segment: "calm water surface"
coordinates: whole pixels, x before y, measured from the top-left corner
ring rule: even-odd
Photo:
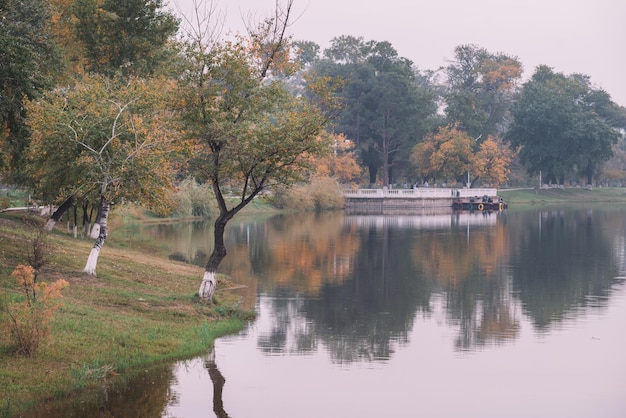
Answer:
[[[217,340],[214,350],[198,358],[144,372],[124,384],[52,412],[48,416],[111,416],[214,417],[626,417],[626,209],[595,208],[512,210],[502,213],[364,216],[329,213],[318,215],[281,215],[262,220],[236,219],[227,233],[229,253],[220,270],[246,286],[241,292],[243,303],[257,311],[259,318],[239,334]],[[211,249],[210,225],[202,223],[145,226],[142,235],[169,243],[172,258],[203,265]]]

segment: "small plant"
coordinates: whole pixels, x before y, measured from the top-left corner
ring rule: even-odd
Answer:
[[[41,342],[48,334],[48,325],[58,307],[57,299],[61,297],[61,290],[68,285],[67,281],[60,279],[53,283],[36,283],[34,270],[33,266],[18,265],[11,275],[14,277],[22,295],[21,300],[8,301],[0,306],[0,308],[9,319],[3,322],[6,334],[15,348],[17,354],[31,356],[36,352]]]
[[[29,248],[27,252],[27,259],[28,263],[33,269],[34,277],[32,282],[37,283],[37,277],[41,269],[49,260],[49,245],[47,239],[47,232],[43,223],[39,223],[35,225],[36,232],[33,237],[29,240]]]

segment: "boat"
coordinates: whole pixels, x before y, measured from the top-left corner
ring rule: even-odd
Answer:
[[[492,197],[486,195],[479,197],[480,196],[457,198],[453,199],[452,206],[453,210],[488,211],[501,211],[508,208],[508,203],[503,200],[502,197]]]

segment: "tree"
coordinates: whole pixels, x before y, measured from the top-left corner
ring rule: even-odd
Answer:
[[[292,95],[285,80],[299,68],[291,55],[289,39],[286,35],[293,1],[289,0],[283,7],[277,4],[276,13],[249,33],[248,37],[231,42],[217,42],[202,37],[209,32],[200,26],[187,40],[187,57],[189,65],[182,87],[183,95],[183,119],[187,133],[194,143],[191,167],[198,177],[205,179],[211,184],[218,204],[219,214],[215,220],[214,247],[206,266],[199,292],[201,299],[211,302],[215,289],[217,268],[226,255],[224,233],[227,223],[262,191],[276,184],[290,184],[299,179],[311,164],[308,156],[320,155],[332,149],[320,133],[329,120],[329,115],[321,110],[331,102],[326,92],[327,80],[309,80],[309,90],[317,94],[313,100],[308,95]],[[232,201],[225,195],[230,187],[236,196]]]
[[[431,121],[436,112],[436,96],[428,80],[414,68],[410,60],[398,56],[397,52],[389,42],[364,41],[362,37],[342,36],[331,40],[331,47],[324,51],[325,60],[317,62],[315,69],[321,73],[342,79],[344,84],[339,92],[344,101],[344,109],[337,121],[336,131],[344,134],[356,144],[361,162],[369,171],[370,184],[375,183],[382,167],[382,183],[387,186],[394,181],[394,170],[407,160],[410,148],[417,140],[430,129]]]
[[[0,152],[0,171],[4,176],[4,180],[13,183],[20,183],[25,180],[21,170],[24,166],[23,159],[28,140],[29,133],[25,123],[27,115],[23,104],[25,99],[33,99],[37,97],[53,83],[54,77],[60,69],[60,62],[55,45],[50,34],[48,23],[49,13],[47,2],[40,0],[26,0],[18,2],[11,0],[0,0]]]
[[[77,21],[75,25],[76,36],[83,45],[88,70],[112,77],[116,75],[127,77],[132,75],[143,76],[162,71],[161,66],[170,59],[174,51],[171,47],[170,40],[178,32],[179,20],[169,11],[164,10],[163,0],[77,0],[72,11]]]
[[[470,136],[459,130],[457,126],[443,126],[436,133],[427,135],[423,141],[414,146],[411,156],[411,160],[416,167],[419,175],[425,180],[437,180],[463,182],[465,174],[468,173],[473,166],[475,158],[472,149],[475,142]]]
[[[580,173],[586,177],[588,184],[592,184],[592,178],[603,162],[607,161],[612,155],[611,148],[621,135],[616,128],[624,126],[616,116],[619,112],[618,106],[610,100],[610,96],[602,90],[593,88],[587,76],[556,73],[548,66],[539,66],[529,81],[524,84],[519,101],[513,106],[512,113],[513,119],[506,138],[514,149],[518,149],[521,162],[525,164],[530,175],[537,174],[541,171],[546,182],[563,184],[566,177]]]
[[[95,71],[110,77],[123,77],[128,81],[132,76],[151,77],[157,73],[166,75],[173,62],[175,49],[171,40],[178,27],[178,20],[168,12],[162,12],[163,4],[161,0],[132,0],[121,2],[97,0],[50,0],[51,12],[49,22],[52,34],[63,55],[66,72],[57,78],[62,85],[72,85],[75,79],[89,71]],[[22,183],[30,188],[46,202],[60,205],[49,220],[47,227],[51,229],[56,221],[69,209],[74,208],[75,220],[78,203],[82,206],[84,227],[87,219],[89,207],[98,206],[99,199],[98,195],[70,195],[68,190],[58,190],[54,176],[48,176],[44,181],[25,178]],[[59,158],[47,164],[67,165],[67,168],[57,167],[60,171],[75,169],[72,158]],[[68,178],[80,178],[79,174]]]
[[[56,89],[46,94],[44,98],[28,103],[29,125],[33,133],[28,155],[28,170],[34,183],[42,183],[47,191],[57,190],[56,196],[90,196],[99,203],[98,217],[99,233],[84,270],[87,274],[95,275],[99,253],[107,238],[107,220],[111,204],[121,199],[143,203],[158,211],[166,202],[166,193],[173,177],[173,160],[170,155],[177,138],[174,128],[169,122],[172,118],[171,111],[167,110],[167,94],[173,83],[160,79],[146,80],[132,79],[126,83],[96,75],[84,77],[72,87]]]
[[[472,169],[478,179],[479,176],[483,183],[488,183],[495,186],[498,186],[506,182],[510,171],[509,166],[512,158],[510,149],[502,144],[495,136],[489,136],[486,140],[481,143],[478,151],[475,157],[475,164]]]
[[[455,47],[455,60],[446,67],[448,90],[445,97],[446,105],[445,111],[449,124],[458,123],[460,128],[473,137],[481,136],[485,139],[490,135],[502,134],[505,130],[508,112],[517,90],[517,86],[522,74],[522,65],[516,57],[511,57],[501,53],[490,53],[486,49],[470,44]]]
[[[311,64],[315,62],[319,59],[320,47],[317,43],[310,41],[297,41],[292,44],[297,48],[299,53],[298,55],[300,63],[304,66]]]
[[[354,152],[354,143],[341,134],[328,134],[324,133],[324,135],[330,135],[329,140],[332,144],[332,152],[326,155],[311,157],[311,164],[315,175],[331,177],[341,184],[354,184],[361,178],[361,169],[357,162],[357,158]]]

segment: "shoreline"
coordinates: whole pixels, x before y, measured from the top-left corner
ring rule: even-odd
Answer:
[[[111,380],[122,379],[140,368],[195,356],[209,350],[216,338],[240,331],[247,320],[254,318],[254,313],[240,309],[238,297],[227,291],[234,286],[226,277],[220,276],[214,305],[205,305],[197,296],[197,288],[202,278],[203,268],[167,259],[147,243],[145,248],[128,248],[111,240],[103,248],[98,263],[97,278],[81,272],[93,243],[92,239],[76,239],[56,229],[46,240],[49,250],[49,260],[38,275],[38,282],[49,282],[62,278],[70,283],[63,292],[62,305],[50,323],[50,334],[32,357],[14,355],[4,331],[0,337],[0,417],[18,415],[41,403],[65,398],[79,391],[100,387]],[[0,296],[6,308],[10,300],[19,300],[21,296],[10,272],[19,264],[27,264],[26,259],[35,229],[24,222],[42,222],[38,218],[4,214],[0,218]]]

